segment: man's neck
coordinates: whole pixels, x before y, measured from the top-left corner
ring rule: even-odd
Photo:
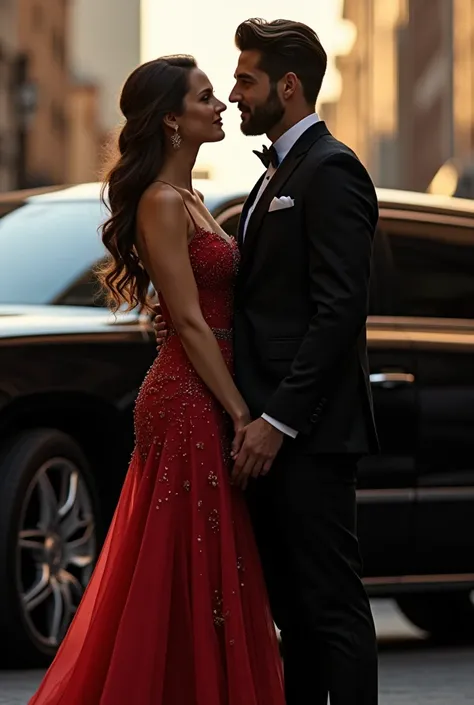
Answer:
[[[285,115],[282,120],[271,130],[266,135],[273,144],[285,133],[295,125],[307,117],[315,113],[315,110],[309,108],[305,110],[290,116],[291,115]]]

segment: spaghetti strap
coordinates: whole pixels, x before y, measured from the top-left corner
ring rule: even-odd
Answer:
[[[155,182],[162,183],[167,185],[174,189],[180,196],[182,198],[183,204],[192,222],[196,232],[200,229],[193,216],[192,213],[179,189],[172,184],[168,182],[158,179],[156,179]]]

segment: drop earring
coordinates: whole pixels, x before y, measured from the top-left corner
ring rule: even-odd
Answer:
[[[174,133],[171,137],[171,142],[174,149],[179,149],[181,145],[182,141],[182,139],[178,131],[178,125],[175,125],[174,128],[175,132]]]

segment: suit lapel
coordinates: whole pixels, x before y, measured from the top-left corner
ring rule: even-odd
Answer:
[[[305,131],[293,146],[276,171],[260,198],[249,220],[244,241],[240,240],[241,252],[241,271],[245,268],[256,244],[263,220],[272,200],[276,196],[312,146],[319,138],[330,133],[324,122],[320,121]]]
[[[247,219],[248,213],[257,195],[263,180],[265,176],[266,171],[259,179],[248,196],[244,203],[239,220],[238,229],[238,235],[237,239],[239,248],[241,251],[243,244],[243,240],[244,226]]]
[[[297,157],[289,154],[283,161],[274,174],[261,196],[253,212],[250,216],[242,249],[241,267],[244,266],[255,246],[263,219],[273,198],[283,186],[299,163],[302,158],[302,154]]]

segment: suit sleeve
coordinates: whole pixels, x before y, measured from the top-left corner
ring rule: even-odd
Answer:
[[[367,313],[372,244],[378,215],[377,201],[373,184],[361,163],[351,154],[341,153],[329,157],[315,169],[303,197],[304,227],[308,250],[309,292],[313,312],[308,329],[290,369],[288,376],[284,378],[266,405],[265,414],[302,433],[309,433],[318,421],[329,396],[341,361],[354,345],[366,321]]]

